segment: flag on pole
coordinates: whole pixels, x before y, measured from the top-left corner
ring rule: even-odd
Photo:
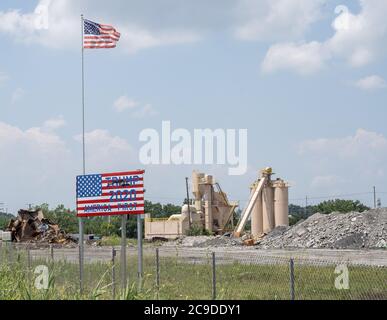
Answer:
[[[115,48],[117,43],[120,38],[120,34],[113,26],[101,24],[88,20],[84,19],[84,31],[83,44],[85,49],[102,49]]]

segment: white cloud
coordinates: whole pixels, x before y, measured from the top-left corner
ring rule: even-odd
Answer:
[[[40,0],[33,12],[23,13],[19,10],[0,11],[0,32],[10,35],[19,42],[27,44],[37,44],[56,49],[79,49],[80,33],[80,12],[88,12],[87,17],[98,22],[113,24],[123,34],[118,46],[128,53],[133,53],[139,50],[158,46],[189,43],[200,40],[200,35],[193,30],[186,29],[183,22],[172,27],[165,25],[154,27],[147,16],[156,14],[149,6],[147,11],[139,5],[132,1],[116,1],[116,5],[110,3],[107,10],[105,1],[88,0],[79,1],[71,0]],[[172,15],[168,6],[164,6],[163,11],[158,12],[159,16],[154,16],[157,21],[167,14]],[[132,8],[138,6],[138,17]],[[153,2],[150,7],[155,7]]]
[[[79,152],[81,148],[76,149],[72,145],[70,150],[66,143],[54,130],[64,124],[63,118],[59,117],[44,122],[41,126],[24,129],[0,121],[0,167],[4,170],[0,170],[0,179],[7,182],[7,188],[2,189],[2,198],[14,212],[29,203],[39,204],[48,202],[55,205],[63,203],[67,206],[74,207],[75,179],[76,175],[81,174],[82,158]],[[89,173],[115,171],[135,169],[138,163],[136,153],[125,139],[113,135],[106,130],[95,130],[86,134],[87,169]],[[77,136],[76,141],[81,142],[81,136]],[[79,147],[80,143],[74,144]]]
[[[21,88],[17,88],[12,94],[11,100],[12,104],[16,104],[17,103],[21,100],[22,100],[25,95],[25,91]]]
[[[114,170],[127,170],[131,165],[136,157],[134,150],[125,139],[117,136],[113,136],[108,130],[97,129],[97,130],[92,131],[85,134],[87,167],[89,171],[98,172]],[[82,135],[78,135],[73,138],[78,142],[82,143]]]
[[[2,155],[10,154],[4,151],[10,147],[17,146],[19,147],[14,149],[25,150],[19,154],[12,152],[11,153],[23,158],[27,157],[28,151],[33,151],[42,156],[58,154],[62,154],[67,152],[63,141],[54,133],[45,131],[40,127],[34,127],[23,131],[22,129],[0,122],[0,147]]]
[[[318,42],[310,42],[312,43],[301,44],[287,43],[277,44],[272,46],[267,53],[262,65],[263,72],[270,73],[280,70],[290,70],[300,74],[310,74],[319,70],[324,66],[324,61],[328,58],[328,54],[325,51],[324,47]]]
[[[352,13],[346,8],[342,6],[341,14],[335,20],[332,25],[335,31],[334,36],[325,43],[335,55],[344,59],[351,65],[357,67],[366,65],[375,60],[386,48],[385,43],[387,39],[387,21],[385,17],[387,13],[387,2],[378,0],[360,0],[361,10],[357,15]]]
[[[346,159],[360,156],[366,153],[370,153],[374,154],[380,151],[387,151],[387,138],[381,134],[363,129],[358,129],[355,135],[342,138],[328,139],[324,138],[313,140],[304,141],[300,146],[300,153],[303,154],[311,152],[315,154],[332,154]]]
[[[300,144],[299,153],[304,160],[305,164],[304,170],[312,175],[312,186],[327,190],[323,191],[329,193],[329,183],[345,183],[348,188],[358,187],[361,191],[373,185],[379,181],[382,182],[386,178],[387,170],[387,137],[383,134],[363,129],[358,129],[355,134],[344,137],[334,138],[323,138],[305,141]]]
[[[141,118],[157,116],[159,113],[149,104],[142,106],[140,109],[133,113],[133,116],[136,118]]]
[[[124,95],[125,96],[121,96],[114,102],[113,107],[117,112],[121,113],[125,111],[131,111],[131,115],[136,118],[152,117],[158,115],[158,112],[153,108],[151,104],[149,104],[143,105],[135,100],[128,97]]]
[[[48,132],[41,127],[36,127],[23,129],[0,121],[0,166],[2,169],[0,173],[0,179],[7,182],[7,188],[2,189],[2,199],[7,202],[13,210],[19,209],[24,207],[25,203],[34,203],[39,204],[45,202],[49,199],[54,202],[58,203],[62,203],[63,199],[63,194],[71,193],[71,188],[68,188],[65,193],[66,186],[71,184],[72,177],[71,172],[71,155],[64,142],[61,138],[52,132]]]
[[[289,38],[299,38],[303,36],[312,23],[316,22],[321,16],[321,7],[327,0],[319,0],[315,1],[305,0],[261,0],[257,1],[251,0],[240,0],[236,10],[239,24],[236,28],[235,33],[236,37],[243,40],[289,40]]]
[[[370,91],[370,90],[383,89],[387,87],[387,83],[384,79],[379,76],[375,75],[373,75],[361,79],[357,81],[355,85],[359,88],[363,90]]]
[[[2,72],[0,72],[0,86],[4,84],[8,79],[8,75],[6,73]]]
[[[312,72],[317,71],[328,61],[335,59],[344,59],[351,67],[362,67],[374,61],[386,51],[387,29],[387,21],[385,18],[387,14],[387,2],[378,0],[360,0],[361,9],[358,14],[353,14],[344,6],[340,6],[336,8],[337,17],[333,20],[332,27],[334,31],[333,36],[322,42],[313,41],[309,43],[295,44],[276,44],[270,48],[262,64],[263,71],[275,71],[280,69],[298,71],[295,67],[293,56],[297,56],[297,66],[306,63],[306,72]],[[286,60],[286,53],[292,53],[290,58]],[[308,55],[313,53],[317,54],[313,59]]]
[[[126,96],[120,96],[114,103],[114,109],[118,112],[122,112],[128,110],[133,109],[139,106],[139,103],[136,101]]]
[[[54,130],[59,129],[65,126],[66,124],[66,122],[63,116],[60,116],[55,118],[49,119],[46,121],[44,123],[43,127],[49,130]]]

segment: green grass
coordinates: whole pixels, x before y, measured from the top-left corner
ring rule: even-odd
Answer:
[[[117,236],[110,236],[108,237],[104,237],[97,243],[101,246],[107,246],[111,247],[116,246],[120,246],[121,244],[121,237]],[[126,243],[130,246],[136,246],[137,244],[137,239],[128,239]]]
[[[2,249],[0,264],[0,300],[112,300],[112,263],[94,263],[85,265],[85,289],[83,294],[79,294],[79,284],[78,265],[73,263],[38,260],[33,260],[30,270],[25,253],[18,254],[14,253],[11,260],[9,253]],[[201,258],[200,263],[180,258],[168,258],[164,257],[160,259],[160,288],[156,288],[156,277],[155,258],[151,256],[144,257],[144,280],[142,290],[138,292],[136,281],[137,264],[136,257],[130,256],[128,260],[129,284],[125,291],[120,290],[120,266],[116,264],[116,299],[131,300],[173,299],[184,300],[195,300],[199,299],[210,300],[212,296],[212,273],[210,257]],[[335,276],[334,271],[335,267],[298,265],[296,260],[295,269],[295,292],[297,300],[314,300],[387,299],[387,268],[365,267],[350,267],[350,290],[337,290],[334,286]],[[266,265],[260,265],[233,263],[231,264],[218,264],[216,274],[218,299],[238,300],[242,299],[255,300],[286,300],[290,299],[289,269],[286,264]],[[33,271],[37,265],[46,265],[50,270],[49,290],[37,290],[34,286],[35,276]]]

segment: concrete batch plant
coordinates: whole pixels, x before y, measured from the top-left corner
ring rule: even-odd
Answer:
[[[154,219],[149,215],[146,216],[145,225],[145,237],[149,240],[157,238],[174,239],[186,234],[193,227],[201,228],[212,234],[223,234],[231,231],[235,237],[240,237],[244,231],[247,223],[251,218],[251,234],[253,238],[257,239],[267,234],[277,227],[289,225],[288,195],[289,186],[283,179],[272,180],[273,173],[271,168],[267,168],[261,171],[261,175],[257,181],[251,186],[251,194],[246,208],[242,214],[235,230],[233,225],[236,209],[239,203],[229,201],[227,194],[223,192],[219,184],[215,180],[213,176],[200,173],[194,171],[192,175],[192,190],[194,197],[194,205],[183,205],[181,214],[172,216],[167,219]]]
[[[267,168],[261,171],[261,176],[251,187],[251,193],[249,201],[245,210],[243,213],[235,231],[233,236],[240,237],[249,219],[251,219],[251,233],[253,238],[259,238],[269,233],[274,229],[281,226],[289,226],[289,185],[284,180],[280,179],[272,180],[273,173],[272,168]]]

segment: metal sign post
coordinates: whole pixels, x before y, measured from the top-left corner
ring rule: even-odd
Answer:
[[[83,219],[81,218],[79,218],[79,233],[78,237],[79,255],[79,267],[80,279],[79,277],[80,285],[80,292],[82,295],[84,287],[83,285],[84,269],[84,238],[83,223]]]
[[[142,217],[141,215],[137,215],[137,228],[138,248],[138,288],[140,292],[142,289],[143,269],[143,242]]]
[[[126,254],[127,240],[126,233],[127,215],[123,215],[122,217],[121,228],[121,280],[122,288],[123,292],[126,292],[127,286],[127,261]]]

